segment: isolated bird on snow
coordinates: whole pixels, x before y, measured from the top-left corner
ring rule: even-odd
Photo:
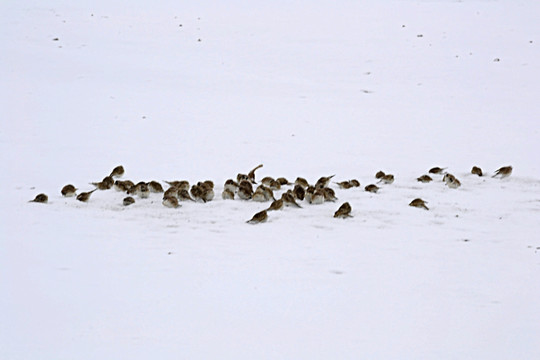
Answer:
[[[447,168],[434,167],[429,170],[430,175],[431,174],[443,174],[445,169]]]
[[[502,179],[507,177],[511,175],[513,170],[512,166],[506,166],[498,169],[492,177],[500,176],[501,178]]]
[[[427,183],[431,182],[433,179],[428,175],[423,175],[417,178],[417,180],[418,182]]]
[[[268,217],[268,215],[266,209],[255,214],[251,219],[247,221],[247,223],[252,224],[257,224],[262,223],[267,221]]]
[[[478,175],[479,177],[483,176],[483,172],[482,172],[481,168],[477,167],[478,166],[473,166],[471,170],[471,174]]]
[[[370,184],[365,187],[365,191],[373,193],[377,193],[379,189],[379,187],[374,184]]]
[[[30,202],[43,203],[47,203],[48,201],[48,196],[46,194],[42,193],[39,193],[34,199],[29,201]]]
[[[135,199],[133,197],[129,196],[123,199],[123,204],[124,206],[128,206],[134,203],[135,203]]]
[[[379,183],[382,182],[385,184],[392,184],[394,181],[394,175],[390,174],[385,174],[384,176],[380,178]]]
[[[335,213],[334,216],[334,218],[343,218],[352,217],[350,214],[352,210],[352,209],[351,205],[347,202],[346,202],[342,204]]]
[[[429,209],[426,205],[427,202],[423,200],[420,198],[416,198],[410,202],[409,206],[420,208],[422,208],[426,210],[430,210]]]

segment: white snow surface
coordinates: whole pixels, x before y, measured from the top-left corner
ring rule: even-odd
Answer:
[[[540,359],[540,74],[539,1],[154,1],[26,0],[1,2],[0,178],[5,190],[0,206],[0,359]],[[311,182],[334,173],[337,181],[358,178],[363,188],[336,191],[339,201],[269,213],[268,222],[251,226],[245,221],[270,204],[220,199],[224,181],[261,164],[256,177],[305,177]],[[88,204],[60,196],[61,187],[71,182],[85,192],[121,163],[126,169],[125,180],[214,180],[217,196],[209,203],[183,203],[180,209],[165,208],[158,193],[124,208],[122,193],[112,190],[94,192]],[[437,175],[430,185],[415,180],[434,166],[445,167],[463,183],[459,189],[448,189]],[[394,174],[396,181],[374,194],[363,191],[379,169]],[[345,200],[351,204],[353,218],[335,219],[332,215]],[[506,179],[490,178],[495,169],[512,164],[514,173]],[[428,201],[429,211],[407,206],[416,196]],[[40,192],[48,194],[49,204],[28,203]],[[472,165],[481,166],[487,177],[470,175]]]

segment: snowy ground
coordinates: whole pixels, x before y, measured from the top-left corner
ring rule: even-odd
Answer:
[[[6,188],[0,207],[0,359],[204,359],[533,359],[540,358],[540,167],[539,4],[533,1],[462,1],[248,2],[131,2],[127,8],[121,1],[27,1],[1,3],[0,74],[3,81],[0,111],[0,179]],[[336,180],[359,179],[363,186],[375,182],[374,173],[381,169],[397,176],[376,195],[357,189],[337,190],[338,202],[271,213],[267,224],[249,225],[244,222],[268,204],[220,199],[224,181],[261,163],[257,176],[305,177],[313,183],[321,176],[336,174]],[[179,209],[164,208],[158,193],[127,208],[120,205],[124,194],[112,190],[95,192],[88,204],[61,197],[60,188],[69,182],[87,191],[120,163],[127,169],[124,177],[133,180],[214,180],[218,196],[210,203],[186,203]],[[432,184],[421,184],[414,180],[434,166],[444,166],[463,182],[459,190],[448,189],[438,176]],[[502,180],[468,174],[474,164],[490,175],[501,166],[514,165],[513,176]],[[333,219],[333,212],[346,200],[353,206],[353,219]],[[429,212],[406,205],[417,196],[429,201]],[[49,204],[27,203],[42,191],[49,195]]]

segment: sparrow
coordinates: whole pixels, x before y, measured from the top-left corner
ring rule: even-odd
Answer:
[[[445,169],[447,168],[434,167],[429,170],[430,175],[431,174],[443,174]]]
[[[318,205],[324,203],[325,199],[324,192],[320,189],[318,189],[314,191],[310,197],[309,202],[311,204]]]
[[[295,185],[298,185],[304,188],[305,189],[309,187],[309,184],[306,179],[301,177],[297,177],[295,181]]]
[[[279,183],[281,184],[279,185],[291,185],[291,184],[287,179],[283,177],[280,177],[275,180]]]
[[[494,178],[495,177],[499,175],[501,176],[501,179],[505,178],[511,175],[513,170],[512,166],[506,166],[499,168],[492,177]]]
[[[353,184],[352,186],[351,181],[343,181],[339,182],[336,182],[340,189],[349,189],[353,187]]]
[[[244,180],[249,181],[248,175],[240,173],[238,174],[237,175],[237,182],[239,183]]]
[[[354,179],[352,179],[351,181],[350,179],[350,184],[354,187],[360,187],[360,182],[358,180]]]
[[[333,202],[339,199],[335,196],[335,192],[333,189],[326,187],[321,189],[323,193],[325,201],[329,201]]]
[[[386,175],[383,171],[378,171],[375,175],[375,177],[376,179],[380,179]]]
[[[259,188],[253,193],[252,198],[252,200],[256,202],[264,202],[268,201],[268,200],[265,194],[264,190],[263,190],[260,188]]]
[[[180,189],[184,189],[188,190],[190,189],[190,185],[188,181],[184,180],[180,180],[182,181],[165,181],[168,185],[173,186],[180,190]]]
[[[482,168],[476,167],[478,166],[473,166],[471,170],[471,174],[478,175],[480,177],[484,176],[483,175],[483,173],[481,169]]]
[[[326,177],[322,177],[316,182],[315,187],[316,188],[325,188],[329,185],[330,181],[335,175],[333,175]]]
[[[238,191],[238,197],[243,200],[249,200],[252,198],[253,194],[253,190],[251,184],[248,180],[244,180],[239,184]]]
[[[94,189],[94,190],[87,192],[83,192],[79,194],[76,198],[78,200],[82,202],[87,202],[89,199],[92,193],[98,189]]]
[[[302,208],[296,201],[291,193],[287,192],[285,192],[284,194],[283,192],[281,199],[282,199],[285,206],[293,206],[298,208]]]
[[[180,207],[179,203],[177,198],[172,196],[168,196],[163,198],[162,204],[167,207],[172,208],[176,208]]]
[[[394,181],[394,175],[390,174],[385,174],[382,178],[381,176],[379,183],[382,182],[386,184],[392,184]]]
[[[352,208],[348,202],[344,202],[335,213],[334,216],[334,218],[343,218],[352,217],[350,214],[352,210]]]
[[[116,180],[114,184],[114,188],[118,191],[127,192],[130,188],[134,186],[134,184],[132,181],[128,180],[120,181],[122,180]]]
[[[284,203],[283,199],[278,199],[273,201],[267,210],[268,211],[275,211],[283,209],[284,205]]]
[[[234,200],[235,193],[229,189],[224,189],[222,193],[222,198],[225,200]]]
[[[239,184],[232,179],[227,179],[224,185],[224,190],[228,190],[232,192],[234,194],[238,189]]]
[[[202,199],[202,189],[199,184],[195,184],[191,186],[190,192],[191,196],[196,200]]]
[[[276,180],[274,180],[270,183],[269,187],[271,190],[275,190],[277,191],[281,189],[281,183]]]
[[[433,179],[428,175],[423,175],[417,178],[417,180],[418,182],[427,183],[431,182]]]
[[[46,194],[42,193],[41,193],[37,195],[36,196],[33,200],[28,201],[30,202],[43,203],[47,203],[48,201],[48,196]]]
[[[151,192],[157,193],[161,193],[165,191],[164,190],[162,186],[159,182],[155,181],[150,181],[148,184],[148,186]]]
[[[260,164],[250,171],[247,176],[249,181],[253,183],[254,184],[256,184],[255,177],[255,171],[258,169],[263,167],[263,164]]]
[[[128,206],[134,203],[135,203],[135,199],[133,197],[129,196],[123,199],[123,204],[124,206]]]
[[[379,189],[379,187],[373,184],[372,184],[365,186],[365,191],[373,193],[377,193],[377,192]]]
[[[191,201],[195,202],[195,201],[190,195],[187,189],[182,189],[177,192],[177,196],[180,201]]]
[[[138,184],[138,193],[139,197],[144,198],[148,198],[150,194],[150,190],[148,185],[147,184],[143,182]]]
[[[269,176],[264,177],[261,181],[261,185],[262,184],[266,186],[270,186],[275,179]]]
[[[303,187],[297,184],[298,185],[295,185],[292,191],[295,198],[301,201],[304,200],[306,191],[305,190]]]
[[[417,199],[412,200],[409,206],[420,208],[422,208],[426,210],[430,210],[429,209],[426,205],[427,202],[419,198],[415,198]]]
[[[100,182],[96,182],[90,183],[95,186],[100,190],[107,190],[113,187],[115,181],[114,180],[111,176],[107,176]]]
[[[200,197],[203,202],[207,202],[213,200],[215,193],[213,189],[214,185],[212,181],[207,180],[207,181],[197,183],[201,190],[201,195]]]
[[[67,184],[69,185],[66,185],[62,188],[61,193],[64,197],[71,197],[75,195],[77,189],[71,184]]]
[[[461,186],[461,184],[459,180],[453,176],[449,176],[451,177],[446,178],[445,183],[449,188],[451,188],[455,189]]]
[[[176,187],[172,186],[164,192],[163,197],[164,198],[170,196],[174,197],[178,197],[179,193],[178,189]],[[185,189],[184,191],[186,191]]]
[[[307,202],[311,204],[312,202],[312,198],[315,191],[316,190],[314,186],[308,186],[306,190],[305,188],[305,192],[304,197]],[[300,185],[295,185],[296,188],[297,186],[303,189]],[[293,188],[293,192],[294,194],[294,190]]]
[[[255,214],[252,218],[253,219],[248,220],[247,223],[252,224],[256,224],[266,222],[268,218],[268,215],[266,209]]]
[[[124,169],[122,165],[118,165],[120,166],[116,166],[112,171],[110,175],[110,177],[120,177],[124,175]]]

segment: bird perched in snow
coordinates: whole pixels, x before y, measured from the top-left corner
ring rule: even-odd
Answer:
[[[42,193],[39,193],[34,199],[29,201],[30,202],[43,203],[47,203],[48,201],[48,196],[46,194]]]
[[[283,209],[284,205],[284,203],[283,199],[278,199],[273,201],[267,210],[268,211],[275,211]]]
[[[163,198],[162,204],[167,207],[172,208],[176,208],[180,207],[180,205],[177,198],[176,197],[168,196]]]
[[[135,203],[135,199],[133,197],[129,196],[123,199],[123,204],[124,206],[128,206],[134,203]]]
[[[285,192],[284,194],[283,192],[281,199],[282,199],[285,206],[291,206],[299,208],[301,208],[301,207],[296,201],[291,192]]]
[[[201,190],[201,194],[200,199],[205,203],[213,200],[215,193],[213,188],[214,186],[213,182],[207,180],[203,182],[198,184]]]
[[[247,221],[247,223],[252,224],[257,224],[262,223],[267,221],[268,217],[268,215],[266,209],[255,214],[251,219]]]
[[[107,190],[112,188],[115,182],[112,176],[107,176],[100,182],[96,182],[90,183],[95,186],[100,190]]]
[[[71,197],[75,195],[77,189],[76,189],[74,185],[70,184],[66,185],[61,189],[61,194],[65,197]]]
[[[409,206],[420,208],[422,208],[426,210],[430,210],[429,209],[426,205],[427,202],[423,200],[420,198],[416,198],[410,202]]]
[[[379,183],[382,182],[385,184],[392,184],[394,181],[394,175],[390,174],[386,174],[380,178]]]
[[[333,202],[337,200],[338,200],[335,194],[335,191],[332,189],[328,187],[326,187],[321,189],[323,193],[325,201],[329,201]]]
[[[429,170],[430,175],[431,174],[443,174],[445,169],[447,168],[434,167]]]
[[[305,178],[299,177],[297,177],[295,181],[295,185],[298,185],[304,188],[305,189],[309,187],[309,183],[308,182]]]
[[[370,184],[365,187],[365,191],[373,193],[377,193],[379,189],[379,187],[374,184]]]
[[[322,189],[316,189],[312,194],[310,191],[310,195],[308,201],[308,202],[313,205],[319,205],[323,203],[324,203],[325,199],[324,192],[323,193]],[[307,193],[306,191],[306,198],[308,198]]]
[[[443,176],[443,180],[448,187],[451,188],[455,189],[461,186],[461,184],[459,180],[453,175],[449,173],[448,173]]]
[[[164,192],[164,190],[162,186],[159,182],[155,181],[150,181],[148,184],[148,186],[151,192],[156,193],[160,193]]]
[[[270,183],[269,188],[272,190],[277,191],[281,189],[281,183],[276,180],[274,180]]]
[[[188,181],[184,180],[179,180],[181,181],[176,180],[174,181],[165,181],[169,186],[173,186],[178,189],[180,190],[181,189],[189,190],[190,189],[190,185]]]
[[[418,182],[427,183],[431,182],[433,179],[428,175],[423,175],[417,178],[417,180]]]
[[[342,204],[335,213],[334,216],[334,218],[343,218],[352,217],[350,214],[352,210],[352,209],[351,205],[347,202],[346,202]]]
[[[94,189],[94,190],[87,192],[83,192],[79,194],[76,198],[79,201],[83,202],[87,202],[90,198],[91,194],[97,190],[98,189]]]
[[[505,166],[500,168],[499,168],[492,177],[500,176],[502,178],[500,179],[505,178],[511,175],[513,170],[512,166]]]
[[[341,190],[342,189],[349,189],[353,187],[353,186],[350,181],[343,181],[339,182],[335,182]]]
[[[483,172],[482,172],[481,168],[477,167],[478,166],[473,166],[471,170],[471,174],[478,175],[479,177],[483,176]]]
[[[252,200],[256,202],[264,202],[268,201],[267,197],[264,191],[264,190],[259,187],[256,190],[253,194],[252,196]]]
[[[253,194],[253,188],[251,183],[247,180],[242,180],[238,185],[238,197],[243,200],[249,200],[252,198]]]
[[[375,177],[376,179],[380,179],[386,175],[383,171],[378,171],[375,175]]]
[[[276,179],[276,180],[279,184],[283,186],[286,185],[293,185],[284,177],[280,177]]]
[[[249,172],[247,176],[248,178],[247,180],[254,184],[256,184],[255,177],[255,171],[258,169],[263,167],[263,164],[260,164],[257,166]]]
[[[228,190],[234,194],[237,190],[239,185],[238,185],[237,181],[236,183],[233,179],[227,179],[224,185],[224,190]]]
[[[149,186],[145,183],[143,182],[138,184],[138,194],[140,198],[148,198],[150,194],[150,191]]]
[[[166,190],[163,195],[163,198],[168,197],[166,196],[178,197],[179,192],[177,188],[173,186],[172,186]],[[182,191],[186,191],[188,190],[184,190]]]
[[[354,187],[360,187],[360,182],[358,180],[354,179],[352,179],[351,181],[350,179],[350,184]]]
[[[116,166],[112,171],[110,175],[110,177],[120,177],[124,175],[124,169],[122,165],[118,165],[120,166]]]
[[[273,181],[275,181],[275,179],[269,176],[264,177],[261,181],[261,184],[266,186],[270,186]]]
[[[325,188],[329,185],[330,181],[335,175],[330,175],[332,176],[323,177],[319,178],[315,185],[315,188],[321,188],[319,189]]]
[[[293,189],[292,191],[295,198],[301,201],[304,200],[306,191],[305,190],[303,187],[297,184],[296,184]]]
[[[222,198],[225,200],[234,200],[235,193],[229,189],[228,190],[227,188],[222,191]]]
[[[187,189],[182,189],[177,192],[177,196],[180,201],[191,201],[195,202],[195,201],[190,195]]]
[[[122,180],[116,180],[114,184],[114,188],[118,191],[126,192],[135,185],[132,181],[128,180],[120,181]]]

